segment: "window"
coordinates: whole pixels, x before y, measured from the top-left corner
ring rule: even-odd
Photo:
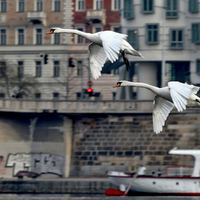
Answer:
[[[24,95],[24,94],[19,92],[15,95],[13,95],[13,97],[18,99],[22,99]]]
[[[94,32],[96,33],[102,31],[102,28],[100,27],[95,27]]]
[[[116,96],[116,92],[113,92],[112,95],[112,100],[115,100]]]
[[[183,49],[183,29],[171,29],[170,32],[170,48],[173,49]]]
[[[41,93],[35,93],[35,99],[41,99]]]
[[[5,93],[0,93],[0,98],[5,98]]]
[[[54,100],[58,100],[59,98],[59,93],[53,93],[53,98]]]
[[[54,61],[54,75],[53,76],[55,77],[59,77],[59,73],[60,69],[59,65],[59,61]]]
[[[150,14],[148,13],[153,13],[154,11],[154,1],[152,0],[143,0],[142,8],[142,12],[145,13]]]
[[[24,43],[24,29],[18,29],[18,45],[23,45]]]
[[[25,4],[24,0],[18,0],[18,5],[19,3],[18,8],[18,12],[24,12],[25,10]]]
[[[85,0],[77,0],[77,11],[83,11],[85,8]]]
[[[113,30],[115,32],[121,33],[121,28],[119,27],[114,27]]]
[[[82,36],[78,35],[77,36],[77,43],[84,43],[84,38]],[[76,30],[83,31],[83,28],[79,28]]]
[[[95,10],[99,10],[103,8],[103,0],[95,0]]]
[[[94,94],[95,100],[97,101],[101,100],[101,93],[97,93],[99,92],[95,93]]]
[[[1,12],[7,12],[7,0],[1,0]]]
[[[7,33],[6,29],[1,29],[0,32],[1,36],[0,37],[1,41],[0,42],[1,45],[6,45],[7,42],[6,41],[7,39],[6,34],[7,36],[6,31]]]
[[[6,76],[6,63],[4,62],[0,62],[0,77],[2,78]]]
[[[61,10],[61,4],[60,0],[55,0],[54,3],[54,11],[56,12],[60,12]]]
[[[134,0],[124,0],[124,18],[129,19],[133,19],[134,17],[133,2],[132,1]]]
[[[38,28],[40,29],[36,29],[36,44],[41,45],[42,43],[42,29]]]
[[[41,93],[35,93],[35,99],[40,99],[41,97]]]
[[[189,12],[194,13],[199,12],[199,9],[198,0],[189,0],[188,4],[189,2],[189,7],[188,5],[189,8]]]
[[[43,0],[37,0],[36,3],[36,11],[42,11],[43,9]]]
[[[200,43],[200,23],[193,23],[192,26],[192,42],[197,44]]]
[[[146,38],[147,44],[158,44],[159,42],[159,25],[157,24],[147,24],[146,27]]]
[[[196,72],[199,76],[200,74],[200,60],[197,60],[196,65]]]
[[[87,91],[88,90],[84,89],[83,88],[82,93],[76,93],[76,98],[77,100],[86,99],[87,97],[86,93],[87,95]]]
[[[76,99],[79,100],[81,99],[81,93],[76,93]]]
[[[166,0],[166,8],[167,6],[166,13],[166,18],[178,18],[178,0]]]
[[[78,61],[77,64],[77,76],[82,76],[83,72],[83,66],[82,61]]]
[[[34,76],[38,77],[42,77],[42,68],[41,61],[36,61],[36,75]]]
[[[128,30],[127,34],[128,36],[128,41],[134,49],[138,49],[138,31],[136,30]]]
[[[59,33],[55,33],[54,36],[54,44],[60,44],[60,34]]]
[[[113,10],[120,10],[120,1],[122,0],[112,0],[112,6],[113,4],[112,9]]]
[[[190,83],[190,63],[188,62],[177,62],[173,63],[170,63],[169,68],[169,72],[171,72],[171,81],[178,81],[183,83],[185,82]]]
[[[19,61],[18,64],[18,77],[23,77],[24,71],[24,65],[23,61]]]

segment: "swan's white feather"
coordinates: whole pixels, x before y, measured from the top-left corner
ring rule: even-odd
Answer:
[[[109,60],[112,62],[116,61],[118,59],[118,55],[121,48],[122,42],[123,39],[127,37],[127,35],[122,34],[110,31],[104,31],[99,33],[99,36],[102,41],[102,44],[106,54]]]
[[[90,57],[89,55],[90,67],[92,75],[95,79],[99,78],[101,75],[102,68],[107,58],[106,54],[103,48],[103,47],[100,46],[94,43],[90,43],[89,47]]]
[[[174,105],[174,104],[169,101],[164,99],[161,97],[157,95],[156,95],[154,100],[153,117],[153,126],[154,132],[159,133],[163,130],[163,127],[168,116],[172,109],[173,109]]]
[[[186,109],[186,106],[191,93],[195,93],[196,94],[198,92],[199,88],[194,86],[195,85],[189,85],[185,83],[181,83],[176,81],[167,82],[170,89],[170,94],[173,102],[178,111],[180,112]]]

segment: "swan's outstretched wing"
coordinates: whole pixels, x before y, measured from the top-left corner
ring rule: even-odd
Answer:
[[[106,54],[103,48],[103,47],[100,46],[94,43],[91,43],[89,46],[90,55],[89,57],[90,67],[92,75],[95,79],[99,78],[101,75],[102,68],[107,58]]]
[[[175,82],[177,81],[172,81],[167,83],[170,89],[170,94],[173,102],[178,111],[180,112],[186,109],[186,106],[191,93],[192,93],[196,94],[199,89],[200,88],[193,86],[195,85],[189,85],[185,83]]]
[[[112,63],[118,59],[118,55],[121,48],[122,43],[122,39],[126,38],[128,36],[126,35],[110,31],[104,31],[99,33],[99,36],[102,41],[102,44],[106,54],[108,58]]]
[[[153,117],[153,128],[155,133],[156,131],[156,134],[160,133],[163,129],[164,123],[165,125],[165,120],[166,120],[169,114],[173,108],[174,106],[174,104],[169,101],[168,101],[157,95],[156,95],[154,100]]]

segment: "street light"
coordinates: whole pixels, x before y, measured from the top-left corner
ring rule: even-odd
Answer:
[[[163,10],[163,28],[162,32],[163,30],[162,37],[162,72],[161,77],[162,79],[161,84],[162,82],[161,86],[164,87],[165,85],[165,11],[166,7],[164,5]]]

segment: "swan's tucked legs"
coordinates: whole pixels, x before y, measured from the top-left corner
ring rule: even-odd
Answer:
[[[122,54],[124,62],[126,64],[126,68],[128,72],[130,68],[130,63],[126,54],[125,51],[121,50],[120,51],[121,55]]]
[[[200,100],[199,99],[195,99],[196,102],[200,103]]]

